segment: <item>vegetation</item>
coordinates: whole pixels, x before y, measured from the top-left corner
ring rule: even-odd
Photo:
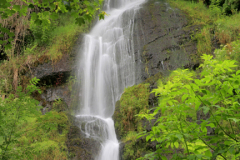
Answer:
[[[140,157],[141,157],[142,152],[145,151],[147,146],[145,142],[137,141],[137,132],[142,132],[147,124],[143,125],[143,121],[138,117],[136,115],[140,113],[145,113],[149,109],[148,100],[150,92],[149,91],[149,83],[141,83],[143,84],[136,85],[125,89],[123,94],[121,97],[120,101],[117,102],[114,117],[115,123],[115,127],[122,141],[126,144],[125,146],[123,155],[120,155],[125,159],[136,159]]]
[[[240,137],[239,124],[240,119],[239,114],[239,82],[240,78],[239,63],[239,40],[240,26],[238,22],[240,14],[238,12],[240,6],[239,1],[220,1],[216,0],[204,1],[196,1],[170,0],[171,4],[181,9],[190,16],[193,25],[201,25],[202,29],[191,39],[197,41],[197,51],[202,60],[200,67],[197,72],[180,69],[173,71],[171,75],[159,81],[158,88],[152,91],[159,98],[159,104],[152,114],[146,113],[137,115],[141,118],[146,118],[151,122],[154,118],[156,121],[150,130],[137,134],[142,138],[146,137],[146,141],[151,141],[157,143],[156,150],[138,159],[227,159],[239,159],[240,155],[239,144]],[[220,49],[212,47],[217,44],[220,46]],[[158,114],[159,118],[155,118]]]
[[[239,1],[231,0],[233,1],[222,0],[216,1],[218,0],[202,1],[195,1],[173,0],[169,0],[172,5],[179,8],[187,14],[190,18],[193,25],[200,25],[203,29],[193,36],[192,40],[197,41],[197,45],[198,59],[200,60],[201,55],[206,54],[212,54],[216,46],[220,44],[225,45],[230,43],[239,39],[240,29],[240,24],[238,22],[240,15],[237,11],[240,6]],[[231,12],[227,11],[223,8],[228,4],[227,6],[231,8],[232,6]]]
[[[85,0],[76,1],[68,0],[64,1],[60,0],[41,1],[35,0],[31,1],[21,0],[4,0],[0,2],[0,124],[0,159],[48,159],[68,159],[69,154],[66,145],[67,136],[70,124],[67,116],[66,105],[61,99],[51,102],[52,106],[46,114],[42,115],[41,111],[43,107],[39,105],[39,94],[50,86],[44,86],[36,87],[38,80],[35,78],[31,81],[32,68],[47,62],[54,64],[64,57],[70,57],[71,50],[80,33],[87,32],[92,22],[99,13],[99,20],[104,18],[105,12],[99,11],[103,0]],[[70,86],[74,85],[76,79],[70,77],[68,82],[69,84],[69,90],[71,90]]]
[[[209,55],[202,56],[204,63],[200,66],[202,70],[198,79],[194,73],[187,70],[178,70],[173,72],[166,83],[160,83],[157,89],[153,90],[154,93],[159,96],[159,105],[153,113],[149,116],[140,115],[150,120],[154,119],[154,115],[158,114],[158,111],[161,111],[161,116],[150,132],[143,134],[147,135],[146,140],[156,141],[160,144],[157,145],[157,152],[145,156],[151,159],[157,158],[167,159],[163,155],[167,153],[172,153],[172,159],[212,159],[216,158],[223,159],[238,159],[240,155],[238,142],[240,137],[239,133],[239,88],[240,72],[233,69],[237,67],[234,60],[227,60],[221,61],[213,58]]]
[[[118,108],[119,108],[119,111],[116,118],[116,127],[119,128],[121,137],[122,136],[126,138],[129,131],[136,131],[134,130],[142,131],[142,125],[139,118],[135,116],[135,115],[139,113],[146,112],[149,107],[148,105],[149,89],[149,84],[147,83],[145,84],[141,84],[131,87],[126,88],[122,96],[121,97]]]

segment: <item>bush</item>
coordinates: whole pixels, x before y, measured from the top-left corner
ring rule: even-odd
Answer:
[[[158,143],[156,152],[146,155],[145,158],[154,159],[166,159],[166,155],[171,155],[172,159],[226,159],[240,159],[239,149],[240,133],[240,113],[239,111],[240,107],[239,103],[240,95],[240,71],[234,70],[237,66],[233,60],[225,60],[223,61],[214,59],[209,55],[203,55],[204,63],[200,66],[202,70],[198,79],[194,73],[187,70],[175,70],[166,83],[162,83],[153,91],[159,98],[159,104],[151,118],[154,118],[154,115],[161,111],[161,116],[150,132],[143,134],[145,136],[146,134],[146,141],[157,141]]]

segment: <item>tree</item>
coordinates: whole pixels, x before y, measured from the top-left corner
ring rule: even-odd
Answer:
[[[39,115],[41,113],[39,109],[38,103],[40,103],[36,100],[31,98],[30,96],[32,93],[36,91],[40,93],[41,92],[36,86],[36,85],[39,80],[35,78],[30,81],[30,85],[28,85],[27,89],[27,93],[23,92],[21,87],[18,87],[17,91],[15,95],[12,94],[8,96],[9,97],[4,100],[0,99],[0,153],[0,159],[4,159],[2,160],[8,159],[11,157],[16,156],[14,153],[13,144],[16,144],[18,139],[22,134],[20,131],[16,130],[19,125],[25,121],[27,117]],[[18,159],[18,156],[14,158]]]
[[[64,13],[72,11],[71,12],[71,16],[75,17],[76,23],[80,25],[85,24],[86,21],[90,21],[94,18],[96,11],[100,10],[100,7],[103,1],[103,0],[64,0],[66,1],[60,0],[45,0],[41,1],[37,0],[21,0],[22,4],[20,5],[19,5],[13,2],[16,0],[1,0],[0,3],[0,17],[1,19],[5,19],[15,14],[16,12],[20,17],[22,16],[26,16],[26,14],[32,9],[37,8],[41,11],[37,12],[31,12],[30,14],[31,20],[33,20],[35,24],[39,25],[42,24],[46,24],[51,23],[51,20],[53,20],[57,19],[59,15],[58,13]],[[0,37],[7,36],[9,37],[8,40],[0,40],[0,45],[4,45],[5,49],[10,49],[11,47],[11,42],[13,41],[14,33],[10,32],[10,30],[2,25],[1,23],[0,25],[0,30],[2,33],[1,35],[0,33]],[[99,19],[104,19],[104,15],[107,14],[103,11],[99,13]],[[40,14],[42,17],[42,15],[46,18],[40,18]]]
[[[187,70],[177,70],[172,73],[167,82],[161,82],[157,89],[152,91],[159,97],[159,105],[155,110],[154,114],[150,115],[139,115],[150,120],[154,119],[154,115],[161,113],[161,117],[157,121],[150,132],[142,134],[146,136],[146,140],[157,141],[158,143],[156,152],[146,155],[145,158],[152,159],[156,158],[167,159],[164,155],[168,154],[172,155],[172,159],[213,159],[218,158],[227,160],[228,159],[239,159],[240,155],[240,149],[239,145],[240,137],[240,111],[239,113],[240,105],[240,72],[233,69],[237,67],[234,60],[226,60],[222,61],[215,59],[209,55],[204,55],[202,56],[204,63],[200,66],[202,71],[199,76]]]

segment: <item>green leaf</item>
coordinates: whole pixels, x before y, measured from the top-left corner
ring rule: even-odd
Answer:
[[[41,25],[42,24],[42,20],[38,19],[37,19],[33,22],[37,25]]]
[[[178,142],[174,142],[175,147],[178,148],[179,147],[179,143]]]
[[[80,26],[86,23],[85,22],[85,21],[83,17],[78,17],[80,18],[76,18],[76,22],[74,22]]]
[[[53,21],[54,20],[58,19],[59,15],[55,12],[54,12],[52,13],[51,13],[50,17]]]
[[[236,75],[240,74],[240,70],[239,69],[236,73]]]
[[[202,100],[205,105],[209,105],[210,107],[211,103],[210,102],[206,100]]]
[[[214,128],[216,126],[212,123],[205,125],[208,126],[212,128]]]
[[[175,136],[180,140],[184,137],[183,136],[182,134],[176,134]]]
[[[148,141],[152,138],[152,134],[148,134],[150,135],[146,136],[146,141]]]
[[[188,94],[184,94],[182,97],[182,101],[183,103],[186,99],[186,97],[187,99],[189,95]]]
[[[234,146],[231,146],[228,151],[232,154],[234,154],[235,149]]]
[[[27,7],[33,9],[34,9],[34,5],[32,4],[31,4]]]
[[[160,158],[163,160],[168,160],[166,157],[161,155]]]
[[[210,108],[208,106],[204,106],[202,107],[203,111],[203,112],[205,115],[209,112]]]
[[[85,21],[89,21],[89,23],[92,19],[92,16],[89,14],[85,14],[83,17]]]
[[[20,5],[13,5],[13,9],[17,11],[20,11],[21,10]]]
[[[212,157],[212,154],[210,150],[206,150],[208,151],[205,151],[205,156],[206,156],[210,158]]]
[[[201,89],[202,93],[207,94],[207,91],[206,90],[202,90]]]
[[[31,19],[33,20],[37,20],[39,16],[38,16],[36,12],[32,12],[31,15]]]
[[[234,83],[237,85],[239,85],[239,81],[237,79]]]

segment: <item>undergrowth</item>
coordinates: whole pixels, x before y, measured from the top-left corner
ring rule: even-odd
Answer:
[[[220,44],[226,45],[230,43],[239,39],[240,29],[240,25],[239,21],[240,17],[240,13],[234,11],[230,12],[233,14],[227,14],[223,6],[218,5],[214,2],[211,2],[211,5],[207,6],[207,4],[202,1],[196,2],[192,1],[176,0],[168,0],[172,5],[180,9],[186,13],[190,19],[192,25],[198,25],[202,26],[202,30],[198,33],[191,39],[197,41],[197,50],[199,59],[203,54],[213,54],[216,46],[220,46]]]
[[[53,64],[57,62],[61,59],[63,55],[69,55],[74,44],[77,39],[79,34],[87,31],[89,27],[89,22],[84,25],[80,26],[77,24],[75,24],[75,19],[70,16],[71,13],[67,13],[60,16],[58,20],[53,22],[52,26],[55,26],[54,30],[49,30],[49,33],[45,33],[43,32],[48,32],[43,29],[41,32],[49,36],[47,41],[44,41],[44,45],[39,42],[42,38],[43,35],[35,36],[36,40],[23,51],[22,55],[16,56],[2,62],[0,66],[0,79],[1,77],[0,86],[0,94],[5,95],[9,93],[14,91],[12,84],[19,85],[27,85],[23,82],[21,77],[27,72],[31,73],[31,69],[36,66],[51,61]],[[17,76],[14,80],[14,73]],[[36,26],[31,26],[33,27],[40,29]]]
[[[149,92],[149,84],[140,84],[138,85],[126,88],[120,100],[120,112],[119,116],[121,117],[121,127],[123,130],[122,134],[124,135],[130,131],[132,131],[136,130],[141,131],[142,129],[142,125],[139,118],[135,116],[137,114],[146,112],[149,106],[148,104]]]

